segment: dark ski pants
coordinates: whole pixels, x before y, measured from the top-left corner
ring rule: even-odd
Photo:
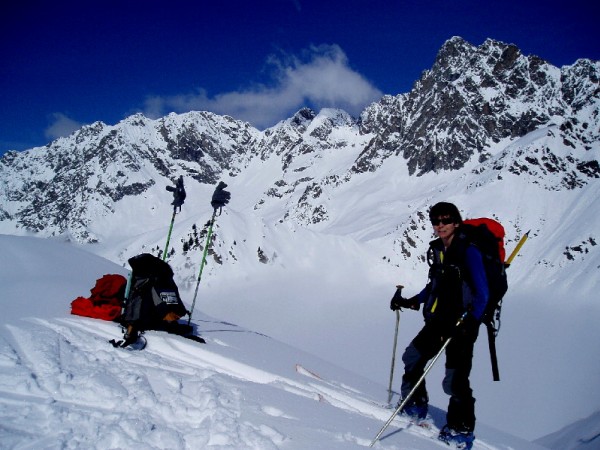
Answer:
[[[475,426],[474,399],[469,380],[471,370],[474,344],[477,338],[478,330],[474,330],[469,333],[456,333],[446,348],[446,366],[445,375],[442,385],[445,393],[450,396],[447,414],[447,424],[452,428],[458,431],[473,431]],[[406,349],[402,357],[405,367],[401,388],[402,399],[406,397],[423,374],[428,362],[439,352],[447,338],[437,328],[427,323],[409,345]],[[428,396],[424,379],[410,402],[420,404],[428,402]]]

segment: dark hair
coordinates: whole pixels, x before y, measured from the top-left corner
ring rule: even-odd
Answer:
[[[458,209],[454,204],[446,202],[439,202],[431,207],[429,214],[430,219],[433,218],[448,216],[453,219],[455,223],[462,224],[463,220]]]

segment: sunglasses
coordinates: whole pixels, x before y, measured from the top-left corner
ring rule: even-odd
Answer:
[[[435,226],[439,225],[440,223],[446,225],[454,223],[455,221],[454,219],[449,217],[444,217],[446,218],[431,218],[430,220],[432,225]]]

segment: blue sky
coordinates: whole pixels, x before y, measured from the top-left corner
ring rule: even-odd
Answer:
[[[551,1],[415,0],[262,0],[248,1],[226,0],[102,0],[6,0],[0,7],[0,153],[43,145],[84,125],[99,120],[111,125],[138,111],[154,119],[173,111],[208,110],[250,122],[261,129],[288,117],[302,107],[340,107],[354,114],[384,94],[406,93],[423,70],[430,68],[441,45],[452,36],[460,36],[478,46],[488,37],[518,46],[525,55],[535,54],[557,66],[571,65],[579,58],[600,59],[600,6],[592,0]]]

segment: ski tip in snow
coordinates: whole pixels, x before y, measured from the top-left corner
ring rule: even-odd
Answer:
[[[182,336],[184,337],[191,340],[196,341],[196,342],[206,344],[206,341],[202,337],[194,335],[190,335],[186,336]]]
[[[305,368],[300,364],[296,364],[295,367],[296,372],[303,375],[316,379],[321,380],[323,380],[323,378],[317,374]]]

